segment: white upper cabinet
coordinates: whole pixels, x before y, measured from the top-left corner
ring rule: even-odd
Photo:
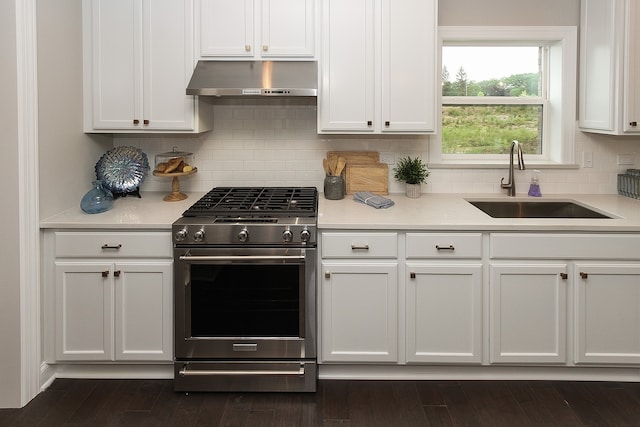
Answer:
[[[581,0],[580,81],[579,127],[582,131],[615,135],[636,134],[640,133],[640,55],[640,7],[636,0]]]
[[[323,4],[322,24],[323,28],[321,64],[322,74],[319,102],[319,133],[434,133],[436,129],[437,44],[437,0],[325,0]]]
[[[172,0],[83,0],[85,113],[84,132],[197,132],[211,129],[206,121],[210,120],[210,110],[195,97],[186,95],[186,88],[194,66],[193,37],[193,12],[192,1]],[[204,123],[198,120],[200,113],[205,119]]]
[[[315,0],[200,0],[196,12],[198,17],[199,53],[202,58],[219,57],[232,59],[313,58],[315,54]]]

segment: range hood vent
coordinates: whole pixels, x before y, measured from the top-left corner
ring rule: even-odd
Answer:
[[[317,62],[313,61],[199,61],[186,90],[187,95],[215,96],[317,96],[318,77],[317,70]]]

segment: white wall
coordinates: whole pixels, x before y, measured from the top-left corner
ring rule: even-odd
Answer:
[[[40,175],[40,216],[44,218],[80,203],[81,198],[91,187],[91,183],[95,178],[94,165],[103,153],[112,146],[112,137],[85,135],[82,130],[83,107],[82,96],[82,47],[81,2],[77,0],[59,0],[55,1],[37,0],[38,64],[39,139]]]
[[[579,25],[579,18],[580,0],[451,0],[440,0],[438,5],[439,9],[439,25],[462,25],[466,26],[479,25]]]
[[[148,154],[152,163],[155,153],[170,150],[173,146],[195,153],[198,173],[182,180],[182,189],[205,191],[217,185],[312,185],[321,189],[324,174],[321,160],[330,150],[374,150],[396,158],[406,155],[420,155],[427,160],[428,137],[321,136],[316,134],[316,104],[292,99],[248,101],[228,100],[215,100],[213,131],[198,137],[116,137],[115,145],[132,145],[140,147]],[[439,2],[439,17],[441,25],[579,25],[580,0],[475,0],[447,0]],[[576,159],[580,159],[583,151],[593,152],[594,168],[583,169],[543,170],[539,176],[543,193],[616,193],[616,176],[620,169],[616,164],[616,154],[633,154],[636,162],[640,162],[640,137],[607,137],[576,132]],[[423,191],[432,192],[456,192],[501,193],[500,181],[507,171],[503,168],[491,170],[434,169]],[[170,190],[170,182],[150,175],[143,185],[142,190]],[[526,193],[532,170],[517,173],[518,191]],[[401,192],[404,188],[390,177],[389,189],[393,192]]]
[[[2,129],[2,158],[13,160],[5,162],[0,170],[3,201],[0,205],[0,217],[5,225],[3,229],[3,240],[12,243],[0,245],[0,321],[0,392],[0,407],[19,407],[22,387],[21,380],[20,288],[19,251],[20,234],[17,225],[19,221],[18,192],[19,180],[18,159],[18,102],[17,83],[16,18],[15,1],[1,1],[0,6],[0,78],[0,129]]]

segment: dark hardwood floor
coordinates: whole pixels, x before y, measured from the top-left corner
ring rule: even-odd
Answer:
[[[640,426],[640,384],[611,382],[491,381],[320,381],[317,393],[174,393],[171,380],[81,380],[59,379],[24,408],[0,410],[0,426],[266,426],[385,426],[554,426]]]

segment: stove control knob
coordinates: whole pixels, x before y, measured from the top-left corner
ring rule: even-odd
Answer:
[[[249,238],[249,233],[246,227],[238,233],[238,238],[240,242],[246,242]]]
[[[300,233],[300,237],[302,242],[309,242],[311,238],[311,234],[307,229],[303,229]]]
[[[185,240],[187,237],[187,230],[188,229],[184,228],[175,233],[175,240],[180,242]]]
[[[282,235],[284,243],[285,242],[291,242],[293,238],[293,234],[289,228],[287,228],[283,233]]]
[[[205,236],[205,232],[204,229],[201,228],[201,229],[195,232],[193,237],[196,242],[201,242],[203,241]]]

